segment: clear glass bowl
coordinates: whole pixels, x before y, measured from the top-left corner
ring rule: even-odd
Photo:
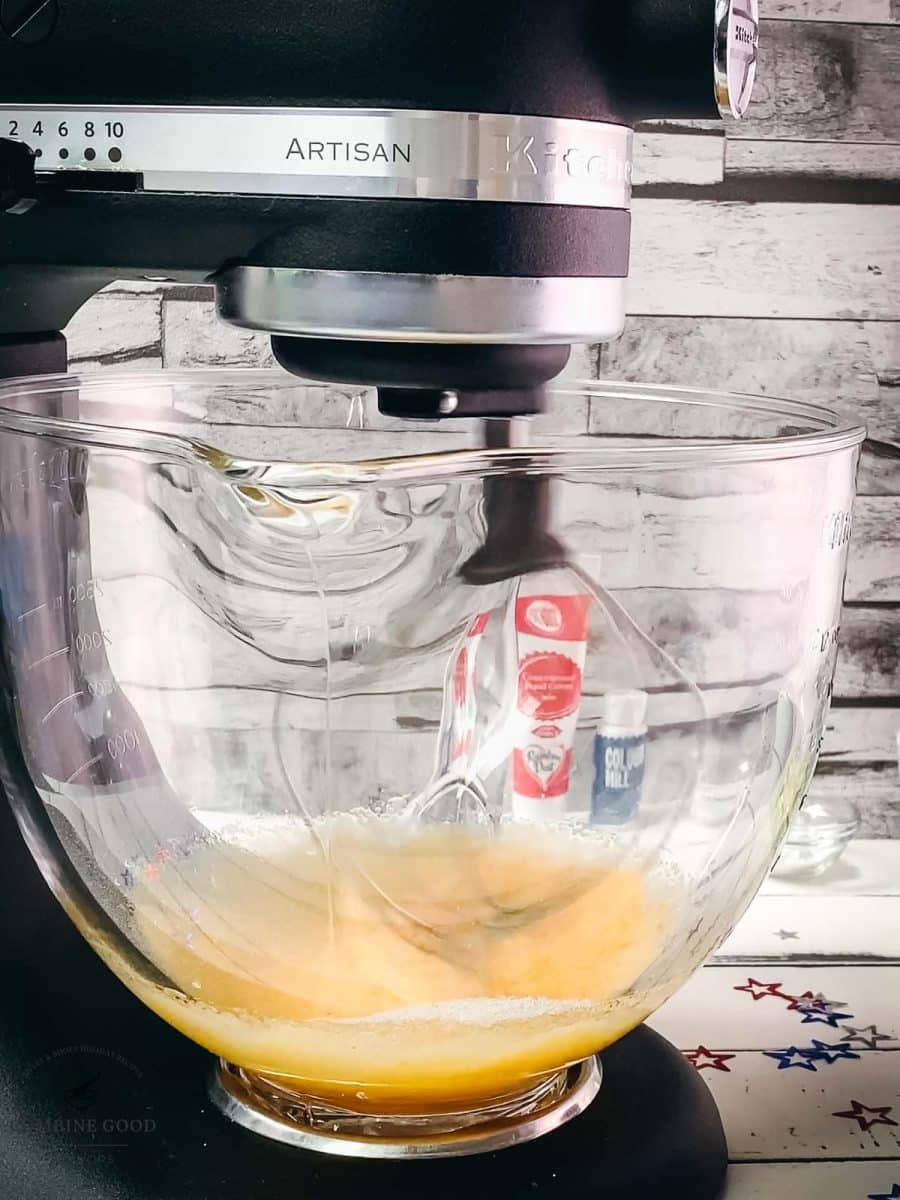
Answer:
[[[591,1056],[651,1014],[727,936],[770,868],[813,771],[831,688],[860,429],[808,404],[614,384],[559,389],[556,411],[585,413],[583,435],[555,436],[553,415],[536,421],[528,449],[483,451],[475,422],[412,426],[379,418],[370,395],[298,382],[273,370],[17,380],[0,386],[0,594],[3,623],[3,780],[32,853],[71,918],[113,971],[152,1009],[223,1060],[216,1096],[231,1116],[277,1137],[355,1154],[463,1153],[530,1137],[578,1112],[599,1086]],[[521,579],[466,583],[498,481],[543,481],[565,562]]]
[[[775,875],[786,878],[813,878],[825,873],[841,856],[860,828],[860,817],[855,805],[846,797],[828,797],[821,799],[807,799],[796,814],[788,830],[778,859],[773,869]]]

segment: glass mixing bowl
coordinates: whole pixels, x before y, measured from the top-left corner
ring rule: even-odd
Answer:
[[[650,1015],[725,938],[768,872],[814,768],[831,688],[860,429],[812,405],[610,383],[557,389],[553,405],[568,424],[580,413],[585,432],[558,436],[553,413],[535,421],[528,448],[484,451],[476,423],[408,424],[380,419],[370,394],[301,383],[278,372],[226,372],[16,380],[0,386],[0,598],[2,605],[3,784],[47,882],[98,955],[151,1009],[222,1059],[214,1095],[233,1119],[281,1139],[361,1155],[464,1153],[531,1137],[581,1110],[600,1084],[594,1054]],[[531,544],[539,515],[561,551],[538,571],[471,580],[496,496],[540,487],[543,507],[507,514],[506,545]]]

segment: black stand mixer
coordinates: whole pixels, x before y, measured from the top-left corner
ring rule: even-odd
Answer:
[[[402,419],[514,418],[542,411],[545,384],[564,368],[572,344],[612,339],[623,329],[630,226],[632,125],[644,119],[741,116],[749,100],[755,65],[755,4],[736,0],[580,0],[429,4],[398,0],[180,1],[133,0],[119,11],[98,0],[5,0],[0,7],[0,378],[65,371],[64,325],[91,294],[116,279],[213,283],[221,319],[271,334],[277,361],[298,376],[376,387],[381,413]],[[277,1145],[227,1124],[204,1094],[197,1048],[157,1020],[106,971],[55,905],[3,805],[4,847],[2,956],[12,983],[2,1003],[0,1066],[6,1173],[17,1197],[111,1198],[345,1196],[388,1186],[396,1196],[453,1195],[468,1186],[507,1196],[638,1195],[654,1187],[696,1200],[718,1195],[727,1162],[721,1126],[706,1087],[678,1052],[643,1028],[604,1053],[601,1094],[584,1114],[541,1139],[507,1152],[429,1163],[351,1163]],[[472,582],[488,582],[555,564],[561,552],[546,524],[542,481],[524,474],[498,478],[486,500],[486,542],[467,568]],[[116,1092],[118,1109],[156,1136],[128,1136],[107,1154],[51,1153],[39,1116],[47,1106],[78,1106],[88,1078]],[[490,444],[503,446],[507,421],[494,421]],[[60,1044],[74,1048],[64,1061],[51,1059]],[[67,994],[65,979],[81,980],[76,998]]]

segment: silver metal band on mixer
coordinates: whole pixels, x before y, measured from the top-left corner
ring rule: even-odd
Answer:
[[[36,164],[39,173],[112,172],[139,174],[145,191],[461,200],[628,208],[631,194],[632,131],[617,124],[550,117],[395,109],[234,107],[6,105],[0,106],[0,137],[24,142],[40,155]]]
[[[230,323],[267,332],[340,338],[355,337],[374,340],[487,343],[566,342],[614,337],[621,333],[624,317],[626,279],[605,277],[523,278],[312,270],[237,265],[215,276],[218,315]]]
[[[713,68],[717,105],[722,116],[743,117],[749,104],[755,80],[758,54],[759,26],[758,0],[716,0],[714,54]]]

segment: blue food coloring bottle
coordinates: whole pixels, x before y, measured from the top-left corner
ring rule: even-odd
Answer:
[[[603,718],[595,737],[594,748],[595,773],[592,794],[592,822],[596,824],[624,824],[635,816],[639,806],[644,775],[647,726],[646,721],[648,698],[644,691],[630,690],[610,693],[606,696]]]

